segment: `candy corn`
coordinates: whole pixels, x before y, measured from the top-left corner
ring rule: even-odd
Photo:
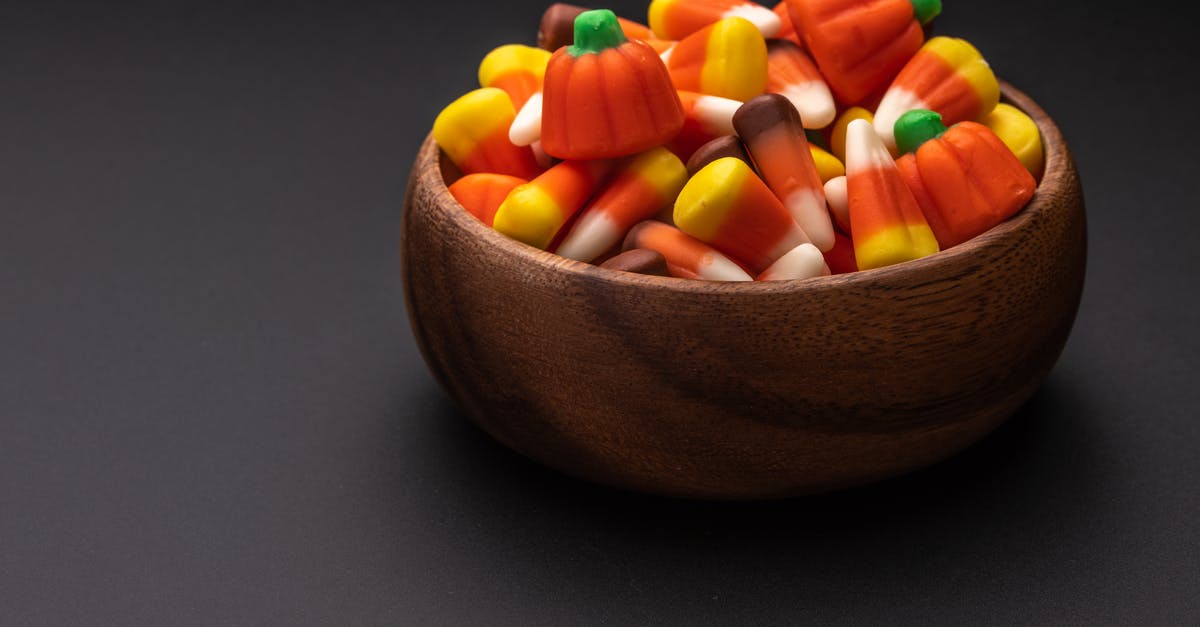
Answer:
[[[665,67],[655,51],[641,41],[625,39],[611,10],[586,11],[575,18],[575,44],[556,50],[546,70],[541,131],[542,147],[549,155],[564,159],[595,159],[625,156],[644,151],[667,142],[678,134],[684,123],[684,113]]]
[[[543,95],[541,91],[531,95],[523,107],[518,110],[510,126],[508,134],[510,142],[517,146],[528,146],[540,140],[543,110]]]
[[[856,262],[853,243],[850,237],[841,233],[835,233],[835,246],[823,255],[832,274],[844,274],[858,271],[858,267]]]
[[[530,148],[514,146],[506,136],[515,114],[511,99],[503,90],[496,88],[481,88],[468,93],[448,105],[436,118],[432,133],[435,141],[463,174],[486,172],[505,174],[527,179],[532,178],[541,171]]]
[[[833,246],[833,229],[825,202],[823,187],[812,157],[799,115],[788,99],[778,94],[764,94],[745,103],[734,116],[734,126],[766,183],[811,241],[821,250],[827,250]]]
[[[1040,132],[1035,122],[1027,115],[1019,109],[1006,103],[999,103],[981,122],[995,133],[1015,155],[1018,159],[1035,178],[1040,180],[1044,167],[1044,153]]]
[[[675,277],[716,281],[749,281],[754,280],[741,266],[721,253],[672,226],[656,221],[646,221],[632,227],[622,246],[625,250],[642,249],[654,250],[664,257],[671,275]]]
[[[802,47],[803,43],[793,23],[785,1],[780,0],[772,10],[779,18],[781,23],[781,28],[774,36],[774,38],[786,40],[790,41]]]
[[[677,89],[691,91],[743,101],[763,93],[767,83],[767,47],[761,32],[750,22],[740,17],[733,17],[718,21],[687,36],[671,49],[662,54],[673,83]]]
[[[839,229],[844,233],[850,234],[849,206],[848,199],[847,178],[843,175],[831,179],[824,184],[824,190],[827,203],[830,213]]]
[[[834,121],[836,109],[832,94],[816,66],[798,45],[786,40],[775,39],[768,42],[768,65],[766,91],[783,95],[789,99],[800,114],[804,128],[815,129],[824,128]]]
[[[906,185],[886,147],[870,124],[862,120],[855,120],[849,124],[847,132],[847,185],[850,225],[857,266],[863,270],[881,267],[926,256],[939,250],[938,243],[912,193]]]
[[[685,114],[684,125],[680,132],[668,143],[668,147],[682,160],[687,161],[699,147],[716,138],[735,133],[732,122],[733,115],[742,105],[741,101],[734,100],[685,91],[679,91],[678,95]]]
[[[493,226],[496,230],[525,243],[543,249],[547,248],[561,229],[584,205],[595,192],[612,167],[612,162],[607,160],[589,161],[564,161],[536,177],[528,183],[514,188],[494,214]]]
[[[869,122],[873,122],[874,118],[871,112],[861,107],[851,107],[842,112],[838,117],[830,133],[829,143],[832,154],[844,164],[846,157],[845,147],[846,143],[846,130],[851,121],[858,119],[863,119]]]
[[[479,67],[479,80],[482,87],[496,87],[504,90],[509,95],[514,107],[519,110],[533,94],[541,91],[545,69],[551,54],[542,49],[516,44],[511,44],[498,47],[485,56]]]
[[[562,3],[554,3],[547,8],[542,17],[540,24],[537,38],[539,48],[552,52],[563,46],[571,45],[574,40],[574,21],[581,14],[589,10],[583,7]],[[624,35],[629,39],[649,40],[654,35],[648,27],[633,21],[618,17],[618,23]]]
[[[834,156],[828,152],[816,145],[810,140],[809,147],[812,157],[821,181],[823,184],[835,177],[844,176],[845,170],[843,163]]]
[[[798,246],[781,257],[769,267],[757,276],[755,280],[760,281],[790,280],[816,277],[830,274],[830,269],[827,265],[821,252],[813,244],[806,243]]]
[[[932,110],[940,114],[947,125],[962,121],[980,119],[995,107],[999,98],[999,86],[993,72],[978,51],[965,40],[946,37],[936,37],[926,42],[913,58],[907,63],[894,80],[875,111],[874,127],[889,148],[895,148],[893,127],[898,118],[907,111],[918,109]]]
[[[584,209],[556,251],[561,256],[582,261],[591,261],[619,243],[630,227],[655,215],[659,210],[672,204],[687,178],[686,167],[676,156],[665,148],[660,147],[641,154],[630,160],[615,173],[611,180]]]
[[[878,90],[882,90],[919,48],[924,40],[921,22],[914,18],[914,4],[907,0],[786,0],[793,23],[836,97],[845,105],[858,104]],[[915,4],[928,4],[922,0]]]
[[[906,113],[896,124],[897,138],[917,146],[915,153],[903,156],[897,163],[901,175],[916,199],[941,247],[950,247],[971,239],[1013,215],[1030,200],[1036,188],[1036,181],[1001,140],[985,126],[974,122],[961,122],[947,129],[932,111],[918,110]]]
[[[488,226],[492,226],[495,213],[512,189],[527,182],[526,180],[506,175],[489,173],[476,173],[462,177],[449,186],[448,191],[465,209]]]
[[[680,230],[743,262],[755,273],[761,272],[790,250],[803,243],[808,243],[809,239],[768,187],[745,162],[735,158],[722,158],[707,165],[687,182],[675,203],[674,220]]]
[[[759,30],[763,37],[774,37],[780,29],[781,23],[776,14],[757,3],[745,0],[654,0],[650,3],[648,23],[657,38],[680,40],[720,20],[735,17],[746,19]]]
[[[745,150],[744,146],[739,138],[731,135],[726,135],[713,140],[705,144],[695,151],[687,163],[687,172],[690,177],[708,164],[721,158],[732,157],[739,159],[749,164],[751,160]]]
[[[657,251],[646,249],[636,248],[616,255],[600,264],[601,268],[648,275],[665,276],[671,276],[665,257]]]

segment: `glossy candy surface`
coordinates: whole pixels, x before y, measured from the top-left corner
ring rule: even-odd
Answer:
[[[822,182],[813,160],[799,115],[788,99],[778,94],[764,94],[745,103],[734,116],[734,126],[747,148],[757,169],[766,183],[811,241],[821,250],[829,250],[833,245],[833,227],[826,207]]]
[[[758,29],[763,37],[775,37],[781,26],[779,17],[768,9],[752,1],[744,0],[652,0],[649,6],[648,17],[649,24],[656,37],[661,39],[680,40],[720,20],[733,17],[745,18]]]
[[[443,109],[434,122],[432,134],[436,142],[463,174],[486,172],[505,174],[527,179],[535,176],[541,171],[530,148],[514,146],[508,139],[508,129],[514,118],[515,112],[509,95],[499,88],[481,88],[464,95]]]
[[[876,130],[890,149],[896,148],[892,129],[899,117],[908,111],[919,109],[931,110],[940,114],[947,125],[962,121],[981,119],[995,107],[999,99],[999,85],[992,71],[977,49],[965,40],[947,37],[936,37],[929,40],[903,68],[888,89],[874,113],[874,123]]]
[[[1019,211],[1032,198],[1037,182],[1001,140],[985,126],[974,122],[961,122],[949,128],[932,124],[925,118],[938,114],[918,109],[901,117],[896,126],[898,136],[906,133],[905,125],[911,120],[922,129],[930,129],[927,138],[914,153],[903,156],[897,163],[899,171],[918,203],[941,247],[946,248],[962,243],[986,231]]]
[[[675,203],[674,222],[682,231],[745,263],[755,273],[761,272],[793,248],[810,240],[767,186],[744,161],[734,158],[723,158],[708,164],[687,182]]]
[[[543,249],[547,248],[561,229],[583,206],[596,191],[612,167],[612,162],[604,160],[587,161],[563,161],[527,183],[514,188],[495,213],[493,226],[496,230],[524,243]]]
[[[538,47],[553,53],[560,47],[572,45],[574,41],[574,21],[581,14],[590,9],[565,3],[554,3],[547,8],[542,16],[537,36]],[[624,35],[629,39],[636,39],[647,40],[652,38],[653,34],[647,26],[618,16],[618,23]]]
[[[883,89],[920,47],[924,39],[922,25],[914,17],[913,4],[908,0],[786,0],[792,20],[804,43],[806,50],[811,53],[827,83],[840,102],[847,105],[859,104],[875,92]]]
[[[679,90],[678,95],[685,114],[683,127],[677,135],[668,143],[668,147],[684,161],[690,160],[695,151],[705,144],[719,137],[735,134],[732,122],[733,116],[743,103],[741,101]]]
[[[527,182],[526,180],[502,174],[484,173],[476,173],[461,177],[448,187],[448,191],[464,208],[487,226],[492,226],[495,213],[512,189]]]
[[[1040,180],[1044,170],[1044,149],[1040,133],[1035,122],[1022,111],[1007,103],[999,103],[981,122],[995,133],[1015,155],[1018,159],[1035,178]]]
[[[781,257],[754,279],[758,281],[794,280],[830,275],[831,272],[822,254],[813,244],[806,243],[798,246]]]
[[[832,95],[815,64],[798,45],[783,39],[768,40],[768,65],[766,91],[783,95],[789,99],[799,112],[804,128],[815,129],[824,128],[834,121],[836,114],[836,106]]]
[[[545,70],[551,54],[542,49],[516,44],[509,44],[497,48],[486,55],[480,65],[478,72],[479,81],[482,87],[494,87],[502,89],[509,95],[515,109],[519,110],[532,95],[541,91]]]
[[[662,55],[673,83],[679,89],[744,101],[764,92],[767,82],[767,45],[761,33],[751,22],[739,17],[720,20],[689,35]]]
[[[886,266],[923,257],[938,252],[938,244],[916,200],[902,178],[890,154],[870,124],[861,119],[850,123],[847,133],[847,191],[851,231],[858,268],[864,270]]]
[[[576,18],[574,45],[557,49],[546,70],[541,127],[541,145],[549,155],[563,159],[594,159],[620,157],[644,151],[667,142],[678,134],[684,123],[684,113],[665,67],[653,49],[640,40],[626,40],[612,11],[599,10],[582,13]]]
[[[717,281],[750,281],[754,279],[740,265],[706,244],[688,235],[677,228],[661,222],[650,220],[636,225],[626,237],[623,248],[627,250],[642,248],[656,251],[665,258],[671,275],[676,277]]]
[[[662,209],[671,205],[687,180],[687,172],[683,163],[667,149],[659,147],[630,159],[615,172],[611,179],[583,210],[555,252],[561,256],[582,261],[591,261],[618,244],[633,225],[652,217]]]

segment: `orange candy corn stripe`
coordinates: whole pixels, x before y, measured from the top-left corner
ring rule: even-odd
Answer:
[[[858,267],[863,270],[881,267],[915,259],[938,252],[938,244],[913,194],[906,185],[888,151],[870,124],[862,120],[850,122],[847,133],[847,188],[851,232]]]
[[[463,174],[486,172],[505,174],[527,179],[532,178],[541,171],[530,148],[514,146],[508,139],[508,130],[516,114],[509,96],[499,88],[481,88],[464,95],[443,109],[434,122],[432,134],[437,143]]]
[[[743,262],[755,273],[761,272],[790,250],[803,243],[811,243],[789,213],[767,186],[744,161],[730,156],[710,163],[694,175],[684,187],[675,203],[674,220],[680,230]]]
[[[740,265],[716,250],[672,226],[656,221],[646,221],[632,227],[623,244],[623,250],[644,249],[656,251],[665,257],[670,275],[681,278],[721,281],[749,281],[754,280]]]
[[[767,46],[762,34],[748,21],[738,16],[721,20],[689,35],[662,55],[676,89],[691,91],[743,101],[763,93],[767,83]]]
[[[665,148],[659,147],[630,159],[584,209],[556,251],[561,256],[582,261],[591,261],[618,244],[624,235],[634,224],[650,218],[672,204],[687,179],[687,169],[676,156]]]
[[[548,247],[562,228],[584,205],[595,192],[612,167],[613,162],[606,160],[587,161],[563,161],[525,184],[514,188],[497,210],[492,224],[496,230],[525,243],[543,249]]]
[[[786,0],[792,20],[834,94],[844,104],[859,104],[874,92],[881,91],[920,47],[925,38],[921,24],[914,19],[913,5],[907,0]]]
[[[492,226],[495,213],[512,189],[527,182],[526,180],[506,175],[489,173],[478,173],[463,176],[448,187],[448,191],[465,209],[489,227]]]
[[[735,17],[745,19],[754,25],[764,37],[775,37],[782,25],[778,16],[768,9],[752,1],[744,0],[653,0],[649,7],[648,23],[657,38],[664,39],[682,39],[720,20]]]

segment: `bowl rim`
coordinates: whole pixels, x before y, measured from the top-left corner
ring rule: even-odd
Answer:
[[[1049,116],[1033,99],[1007,82],[1000,79],[1001,101],[1013,105],[1031,117],[1041,133],[1045,164],[1042,177],[1031,200],[1015,215],[971,240],[922,258],[879,268],[834,275],[790,280],[726,282],[640,274],[608,269],[589,263],[569,259],[510,238],[485,225],[466,210],[450,195],[443,172],[441,151],[429,134],[414,161],[414,179],[419,176],[423,184],[430,185],[438,201],[434,203],[440,219],[450,220],[455,226],[478,238],[501,254],[511,255],[553,272],[564,273],[578,279],[611,284],[625,288],[646,288],[707,295],[760,294],[857,288],[915,272],[934,273],[954,267],[985,249],[1003,245],[1015,234],[1037,221],[1040,214],[1054,210],[1052,199],[1065,183],[1070,160],[1061,132]]]

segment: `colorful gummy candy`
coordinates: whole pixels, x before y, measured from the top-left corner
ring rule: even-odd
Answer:
[[[478,69],[479,87],[451,103],[438,115],[431,135],[461,176],[450,175],[449,194],[482,223],[523,243],[608,270],[714,281],[795,281],[871,269],[918,259],[972,239],[1019,212],[1031,200],[1046,164],[1038,125],[1021,110],[1000,101],[999,82],[980,52],[966,40],[942,36],[925,39],[925,25],[942,11],[940,0],[781,0],[772,9],[748,0],[651,0],[643,24],[608,12],[555,2],[542,13],[535,47],[519,43],[499,44],[484,56]]]

